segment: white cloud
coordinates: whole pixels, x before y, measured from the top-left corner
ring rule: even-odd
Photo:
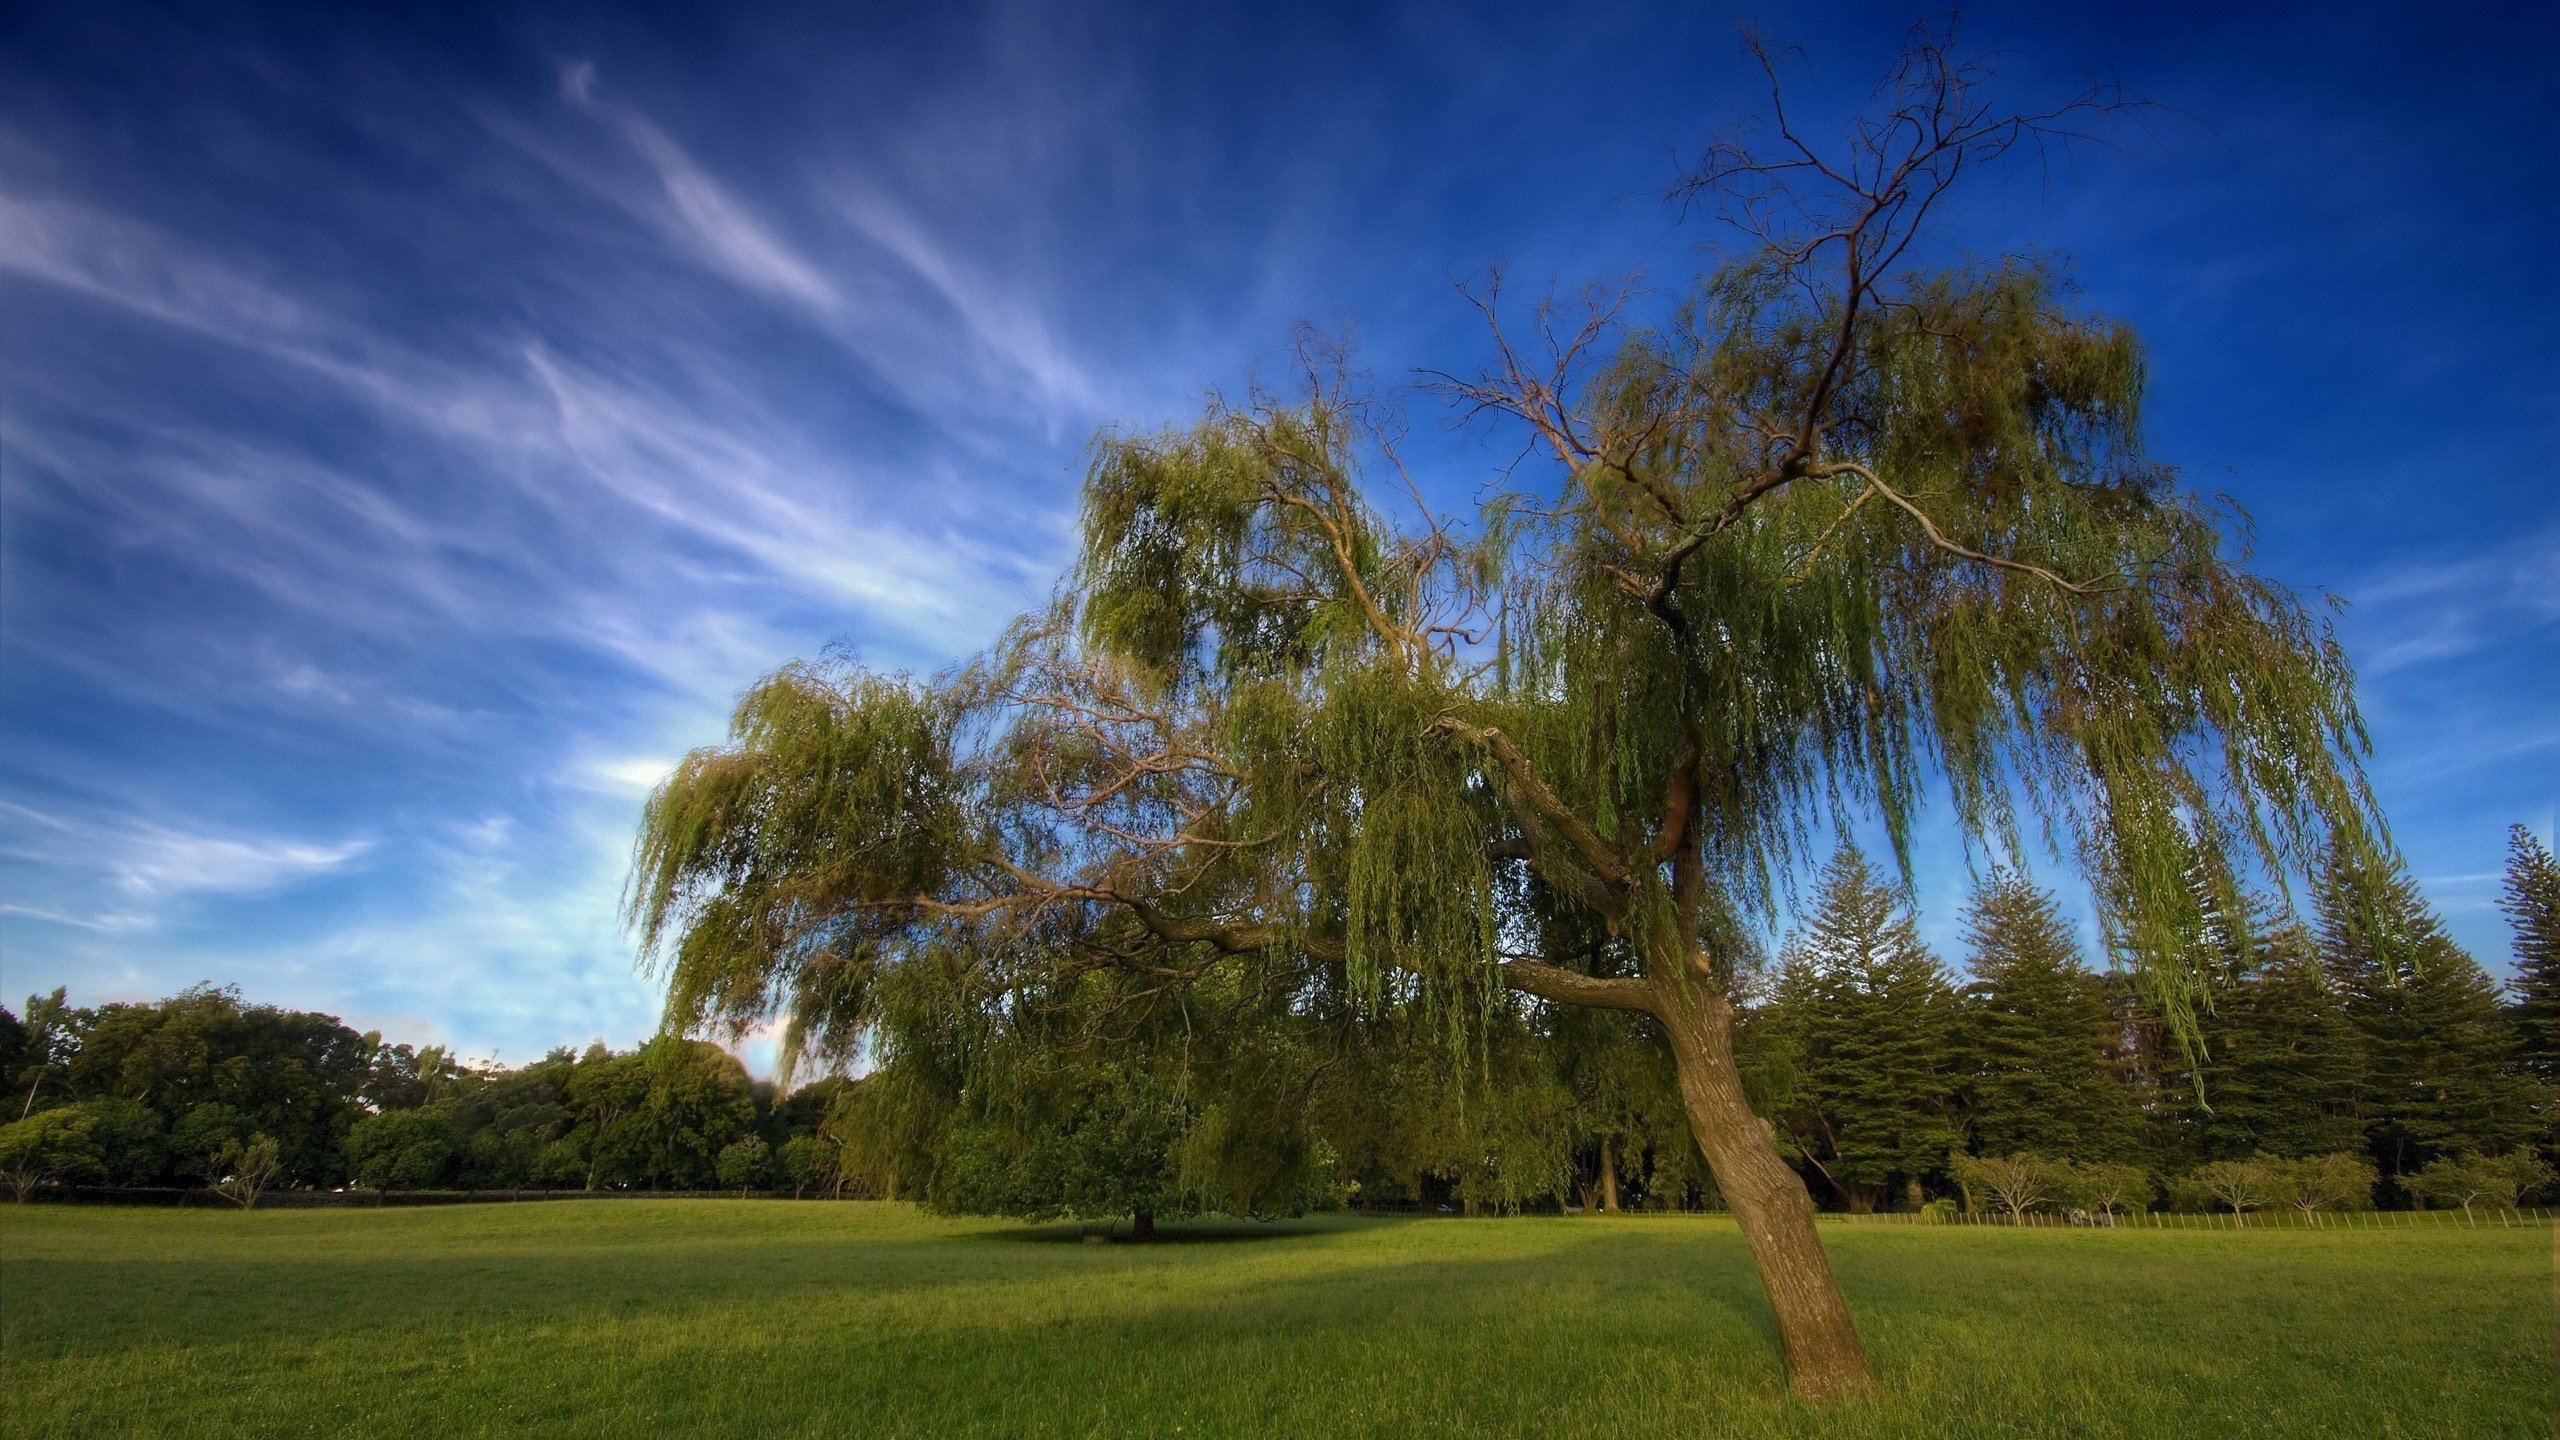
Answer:
[[[10,834],[0,840],[0,853],[52,870],[103,878],[134,901],[153,901],[193,895],[253,894],[275,890],[337,870],[366,854],[374,842],[364,838],[320,842],[252,832],[218,833],[184,829],[137,817],[114,821],[67,818],[14,802],[0,801],[0,811],[11,817]],[[66,920],[99,928],[136,928],[132,920],[93,916]]]
[[[708,173],[663,130],[635,110],[606,102],[597,97],[597,72],[592,63],[580,62],[563,71],[562,94],[576,107],[613,125],[654,173],[660,193],[647,202],[632,200],[635,211],[679,246],[716,271],[748,287],[802,302],[823,313],[835,310],[840,302],[834,287],[820,272]]]

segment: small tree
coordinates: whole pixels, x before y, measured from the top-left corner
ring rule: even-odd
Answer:
[[[2189,1176],[2183,1188],[2189,1197],[2210,1209],[2215,1202],[2228,1207],[2235,1216],[2235,1224],[2244,1225],[2246,1211],[2265,1208],[2278,1194],[2275,1179],[2264,1160],[2220,1161],[2200,1167]]]
[[[94,1118],[72,1109],[57,1109],[37,1113],[0,1127],[0,1185],[5,1185],[15,1202],[23,1203],[34,1190],[96,1169],[100,1155],[91,1135]]]
[[[257,1134],[225,1150],[220,1163],[225,1172],[214,1181],[213,1188],[225,1198],[244,1209],[254,1208],[260,1195],[281,1173],[283,1166],[279,1144],[270,1136]]]
[[[2035,1156],[1977,1157],[1960,1154],[1950,1155],[1949,1164],[1969,1193],[1977,1189],[1988,1192],[2015,1220],[2067,1192],[2068,1175],[2061,1167]]]
[[[2423,1203],[2462,1207],[2468,1216],[2479,1203],[2511,1207],[2519,1202],[2524,1191],[2548,1183],[2552,1172],[2529,1150],[2519,1149],[2494,1155],[2471,1153],[2442,1157],[2403,1179],[2404,1185]]]
[[[801,1134],[786,1140],[774,1157],[781,1182],[790,1185],[794,1199],[803,1197],[812,1189],[824,1189],[831,1185],[835,1169],[834,1147],[818,1134]]]
[[[169,1140],[170,1151],[180,1174],[199,1176],[209,1186],[218,1188],[223,1175],[228,1173],[231,1156],[245,1144],[250,1132],[249,1116],[227,1104],[209,1102],[191,1107],[173,1126]]]
[[[2155,1188],[2149,1172],[2140,1166],[2121,1163],[2068,1164],[2064,1168],[2064,1190],[2073,1203],[2102,1217],[2107,1224],[2114,1224],[2118,1211],[2146,1207]]]
[[[715,1167],[718,1180],[724,1189],[735,1189],[742,1194],[764,1183],[769,1172],[771,1159],[769,1148],[761,1138],[749,1136],[730,1143],[719,1151]]]
[[[2370,1209],[2376,1176],[2374,1167],[2366,1156],[2343,1152],[2295,1159],[2262,1158],[2260,1162],[2268,1173],[2272,1197],[2306,1215],[2332,1210]]]

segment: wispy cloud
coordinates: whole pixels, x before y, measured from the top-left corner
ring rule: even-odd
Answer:
[[[186,830],[139,818],[110,821],[57,815],[14,802],[0,801],[0,811],[10,822],[0,853],[55,871],[103,877],[131,901],[146,902],[197,895],[244,895],[265,893],[333,872],[368,853],[374,843],[365,837],[326,842],[260,833]],[[108,924],[94,916],[80,923]]]
[[[613,126],[646,162],[657,182],[654,194],[631,200],[633,210],[673,242],[716,270],[753,289],[804,303],[823,313],[835,311],[841,299],[825,277],[649,119],[632,108],[599,99],[597,69],[591,62],[576,62],[564,68],[560,92],[576,108]]]
[[[2369,634],[2361,668],[2371,676],[2460,658],[2560,627],[2560,526],[2455,555],[2396,563],[2378,570],[2349,591],[2359,626]]]

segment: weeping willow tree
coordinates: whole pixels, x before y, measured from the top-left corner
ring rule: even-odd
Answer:
[[[1507,1002],[1593,1008],[1636,1016],[1666,1049],[1695,1140],[1757,1260],[1794,1388],[1815,1398],[1865,1391],[1874,1378],[1815,1231],[1811,1201],[1747,1099],[1733,1048],[1737,917],[1770,910],[1820,834],[1849,813],[1880,814],[1907,869],[1912,818],[1935,791],[1966,835],[2001,854],[2042,848],[2079,864],[2157,1004],[2181,1016],[2200,994],[2179,939],[2242,870],[2299,871],[2324,848],[2368,844],[2350,671],[2318,619],[2234,552],[2235,520],[2146,457],[2139,426],[2144,354],[2130,329],[2077,310],[2061,274],[2025,260],[1934,270],[1913,259],[1932,210],[1966,178],[2103,121],[2120,97],[2095,91],[2042,114],[2007,114],[1983,100],[1985,73],[1924,32],[1883,82],[1876,112],[1827,150],[1801,138],[1772,88],[1772,140],[1712,147],[1678,193],[1737,222],[1747,241],[1661,325],[1635,326],[1609,305],[1540,308],[1523,343],[1488,290],[1494,363],[1443,388],[1453,408],[1521,431],[1538,457],[1474,525],[1433,515],[1403,479],[1361,399],[1321,363],[1298,394],[1214,407],[1187,429],[1099,440],[1085,487],[1081,558],[1053,608],[1020,623],[977,664],[932,680],[874,674],[841,660],[787,667],[743,698],[728,744],[692,754],[648,804],[630,906],[669,979],[672,1025],[747,1025],[783,1013],[794,1049],[857,1046],[898,970],[958,950],[997,973],[1054,952],[1061,931],[1168,986],[1234,972],[1338,990],[1351,1011],[1436,1027],[1456,1068]]]

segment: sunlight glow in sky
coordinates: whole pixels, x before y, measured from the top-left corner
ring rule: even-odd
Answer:
[[[718,739],[731,698],[762,671],[840,641],[879,666],[949,665],[1047,592],[1067,559],[1084,443],[1099,426],[1161,426],[1280,364],[1298,321],[1349,330],[1382,388],[1483,362],[1485,338],[1452,281],[1505,265],[1514,295],[1639,273],[1675,291],[1717,234],[1660,199],[1684,156],[1757,99],[1725,13],[1690,6],[1442,7],[1096,7],[475,5],[314,7],[33,2],[0,19],[0,994],[145,999],[203,979],[479,1056],[645,1036],[658,1006],[617,913],[638,802],[684,749]],[[1968,12],[1968,35],[2015,52],[2015,93],[2036,100],[2109,70],[2174,108],[2126,145],[2013,177],[1949,220],[1946,254],[2039,250],[2070,257],[2093,308],[2130,320],[2152,343],[2155,450],[2254,515],[2267,570],[2343,598],[2389,818],[2431,898],[2493,969],[2509,954],[2494,887],[2510,822],[2550,835],[2560,792],[2560,305],[2546,281],[2560,163],[2547,141],[2560,45],[2524,8],[2373,5],[2326,9],[2315,27],[2226,5],[2103,23],[2010,4]],[[1809,112],[1856,98],[1912,14],[1863,5],[1758,10],[1770,32],[1816,43],[1801,76]],[[1406,393],[1424,480],[1456,509],[1517,449],[1515,436],[1445,429],[1429,397]],[[1947,842],[1921,863],[1926,932],[1952,960],[1966,862]]]

